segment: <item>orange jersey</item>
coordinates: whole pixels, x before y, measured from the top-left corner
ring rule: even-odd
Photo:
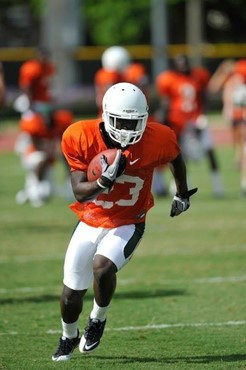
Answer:
[[[76,202],[69,207],[78,215],[80,220],[92,226],[97,227],[113,228],[122,225],[143,222],[149,209],[154,205],[153,197],[151,193],[151,187],[153,172],[154,168],[162,164],[166,164],[175,159],[180,152],[174,132],[168,127],[155,123],[148,123],[143,136],[139,142],[123,150],[123,152],[127,159],[125,171],[121,176],[117,178],[111,190],[106,190],[93,200],[83,203]],[[101,119],[96,120],[80,121],[75,123],[68,127],[63,135],[62,142],[62,149],[72,172],[77,170],[86,172],[90,161],[99,153],[107,148],[100,131]]]
[[[56,153],[55,152],[55,146],[53,138],[53,133],[48,127],[45,122],[41,114],[29,112],[22,116],[22,118],[19,123],[19,127],[21,132],[27,133],[30,137],[30,143],[25,149],[24,153],[26,156],[36,151],[45,151],[49,159],[50,163],[54,162]]]
[[[142,90],[146,97],[147,101],[150,101],[149,84],[148,86],[149,81],[147,73],[144,65],[140,63],[136,62],[133,62],[128,65],[124,71],[122,75],[123,81],[130,83],[131,83],[137,86]],[[153,118],[149,116],[149,120],[150,122]]]
[[[42,138],[46,138],[50,137],[48,128],[44,121],[43,117],[40,114],[36,113],[29,112],[22,116],[22,117],[19,123],[20,130],[29,134],[36,137]]]
[[[185,127],[187,123],[194,122],[201,113],[201,105],[200,98],[201,86],[201,82],[199,82],[194,78],[190,75],[181,74],[174,71],[167,71],[163,72],[157,76],[156,82],[156,86],[158,93],[161,97],[169,99],[169,109],[167,117],[168,121],[173,127],[178,135]]]
[[[49,83],[50,77],[54,74],[55,70],[53,63],[47,63],[43,64],[36,60],[26,61],[20,68],[19,81],[19,85],[21,89],[30,89],[31,93],[32,100],[35,101],[47,102],[51,101],[51,97],[49,89]]]
[[[21,131],[28,133],[29,135],[41,138],[47,138],[51,139],[57,137],[61,137],[63,133],[66,129],[72,122],[74,118],[73,114],[67,110],[58,110],[52,113],[54,114],[50,118],[50,125],[46,123],[42,115],[38,113],[30,112],[23,115],[19,123],[19,127]]]
[[[66,128],[71,125],[74,119],[74,117],[73,113],[69,111],[64,109],[65,110],[58,110],[53,113],[53,118],[52,116],[53,122],[52,129],[54,137],[55,136],[61,137]]]
[[[203,90],[207,85],[211,76],[210,72],[205,68],[203,67],[196,67],[191,69],[191,75],[197,82],[199,84],[200,90]]]
[[[140,88],[148,83],[148,79],[145,67],[141,63],[137,63],[135,62],[130,64],[129,64],[124,71],[123,76],[123,80],[126,82],[132,83]]]
[[[96,73],[94,78],[94,82],[96,93],[96,100],[97,106],[99,110],[99,115],[101,115],[102,109],[102,103],[103,97],[107,90],[113,85],[117,83],[122,82],[122,77],[120,73],[116,71],[111,70],[107,70],[103,68],[100,68]]]

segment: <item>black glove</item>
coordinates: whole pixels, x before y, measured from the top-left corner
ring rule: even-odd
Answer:
[[[190,204],[189,197],[196,193],[198,190],[198,188],[195,188],[181,194],[177,194],[173,197],[170,214],[171,217],[177,216],[188,209],[190,206]]]
[[[100,161],[101,161],[102,173],[101,177],[97,180],[98,185],[103,188],[111,188],[116,178],[120,176],[123,172],[125,168],[126,162],[126,158],[122,153],[120,149],[118,149],[117,152],[114,162],[110,165],[108,164],[106,156],[104,155],[101,156]]]

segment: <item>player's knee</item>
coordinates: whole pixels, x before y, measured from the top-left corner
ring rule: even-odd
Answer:
[[[104,281],[110,278],[115,274],[117,270],[116,267],[113,262],[108,259],[105,257],[97,255],[93,263],[93,270],[94,278],[98,281]]]
[[[63,293],[63,297],[62,298],[64,306],[67,307],[75,306],[80,302],[82,298],[81,296],[81,292],[72,290],[70,289],[65,289],[67,290]]]

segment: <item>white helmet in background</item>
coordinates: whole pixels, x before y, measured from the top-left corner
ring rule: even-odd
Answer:
[[[122,147],[126,147],[128,145],[137,143],[141,139],[145,129],[148,117],[148,105],[144,94],[138,87],[132,84],[123,82],[114,85],[108,89],[104,96],[102,104],[103,112],[103,119],[105,124],[105,128],[111,139],[118,143],[120,143]]]
[[[115,70],[120,72],[124,70],[126,68],[130,61],[130,56],[128,52],[124,47],[118,46],[112,46],[105,50],[103,54],[102,55],[102,65],[104,69],[109,70]]]

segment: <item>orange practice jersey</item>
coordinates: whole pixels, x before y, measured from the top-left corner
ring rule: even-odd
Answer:
[[[144,221],[148,210],[152,207],[154,203],[151,191],[152,176],[154,168],[162,164],[166,164],[175,159],[179,153],[179,149],[176,137],[173,131],[168,127],[155,123],[148,123],[142,138],[138,143],[131,145],[126,149],[123,152],[127,159],[125,172],[117,178],[111,190],[106,190],[93,200],[83,203],[76,202],[69,207],[78,215],[80,220],[95,227],[113,228],[125,224],[139,223]],[[91,160],[99,153],[107,148],[100,131],[100,125],[101,119],[96,120],[82,121],[74,123],[67,129],[63,135],[62,144],[62,150],[72,171],[86,171]]]
[[[132,83],[133,84],[137,86],[142,90],[145,95],[148,102],[150,103],[150,98],[149,83],[149,79],[144,65],[138,62],[133,62],[128,65],[122,74],[122,78],[124,82]],[[154,117],[150,114],[149,113],[148,121],[150,122],[154,120]]]
[[[32,100],[36,101],[47,102],[51,101],[51,97],[49,89],[49,83],[50,77],[54,74],[55,70],[54,65],[51,63],[42,64],[37,60],[26,61],[20,68],[19,81],[19,85],[21,89],[31,88]]]
[[[113,85],[117,83],[122,82],[122,77],[120,73],[116,71],[111,70],[107,70],[103,68],[100,68],[96,73],[94,79],[95,88],[96,92],[96,101],[99,111],[98,115],[101,116],[102,110],[102,103],[103,97],[107,90]]]
[[[44,121],[43,117],[40,114],[36,113],[29,112],[22,116],[22,117],[19,123],[19,127],[21,131],[25,132],[33,136],[41,138],[49,138],[50,134],[47,126]]]
[[[194,122],[202,112],[201,99],[201,92],[204,87],[204,83],[201,77],[198,78],[198,72],[195,77],[179,73],[174,71],[167,71],[161,73],[156,80],[156,87],[159,95],[169,99],[169,109],[167,118],[175,131],[178,134],[184,129],[187,123]]]
[[[145,67],[140,63],[139,63],[133,62],[135,63],[130,63],[126,68],[123,73],[123,81],[131,83],[139,87],[140,88],[146,85],[148,81],[148,79]]]

